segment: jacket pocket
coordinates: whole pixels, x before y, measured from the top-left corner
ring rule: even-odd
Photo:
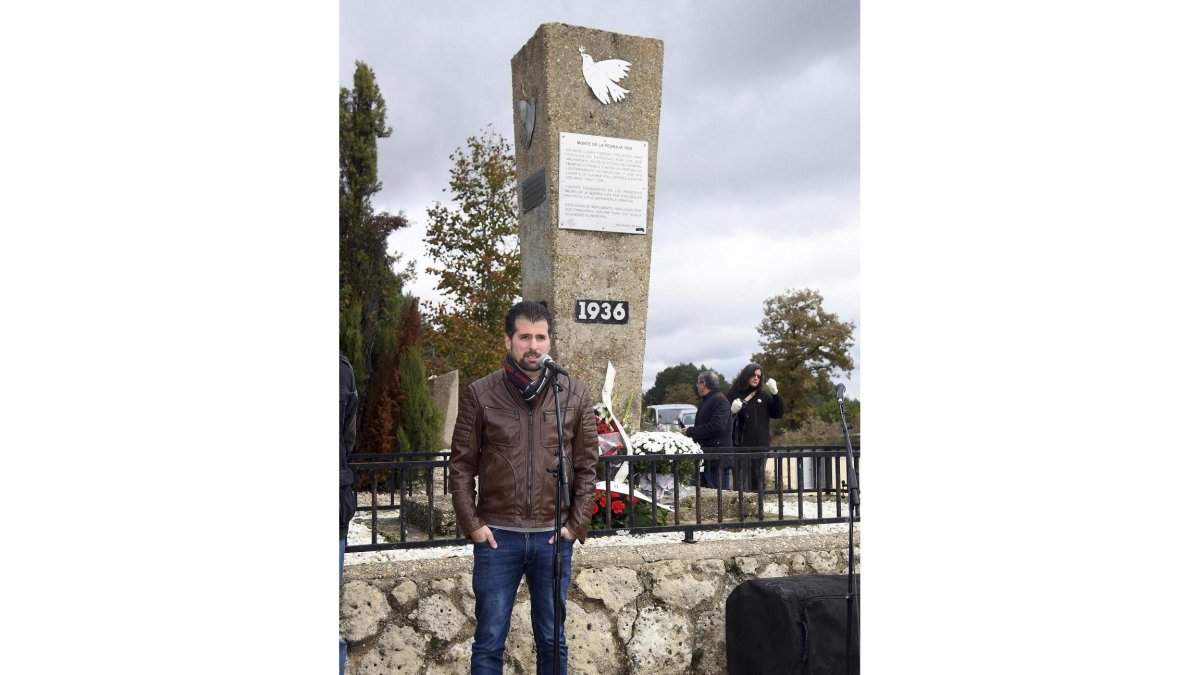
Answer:
[[[513,409],[484,406],[484,436],[481,440],[481,446],[493,445],[510,447],[516,445],[519,437],[520,421],[520,413]]]
[[[543,420],[541,431],[542,445],[545,447],[558,449],[558,431],[556,413],[552,410],[542,412]],[[562,410],[564,448],[569,452],[574,433],[574,412],[577,408],[567,407]]]

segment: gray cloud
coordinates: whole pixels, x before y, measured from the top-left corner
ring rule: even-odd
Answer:
[[[446,202],[450,154],[491,122],[503,136],[512,139],[510,59],[544,22],[559,22],[663,39],[665,52],[645,375],[646,387],[661,368],[681,362],[706,363],[731,378],[757,348],[763,300],[793,288],[816,288],[826,297],[826,308],[858,324],[859,55],[857,2],[752,1],[734,3],[672,0],[663,2],[579,2],[551,6],[543,2],[341,3],[341,85],[349,87],[355,59],[373,67],[387,103],[393,136],[380,142],[380,177],[384,187],[374,202],[379,209],[404,211],[414,226],[393,236],[392,247],[424,268],[422,238],[426,210],[436,201]],[[426,276],[412,284],[415,293],[432,298],[432,280]],[[857,367],[847,389],[857,397],[859,374]]]

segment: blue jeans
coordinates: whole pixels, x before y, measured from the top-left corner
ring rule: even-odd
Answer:
[[[347,643],[343,638],[339,637],[339,675],[344,675],[344,669],[347,653]],[[344,537],[339,540],[339,599],[340,597],[340,587],[342,579],[342,572],[346,542]]]
[[[487,542],[474,545],[473,589],[476,597],[476,629],[472,648],[471,675],[502,675],[503,657],[516,595],[521,577],[525,577],[530,594],[532,625],[536,649],[538,675],[550,675],[553,671],[554,614],[553,591],[553,572],[554,544],[548,543],[553,531],[525,533],[492,529],[498,547],[493,550]],[[560,593],[564,620],[567,589],[570,582],[573,540],[563,539],[559,543],[562,562]],[[560,674],[567,675],[567,649],[565,632],[558,626]]]

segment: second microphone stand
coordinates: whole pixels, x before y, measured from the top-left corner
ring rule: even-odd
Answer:
[[[848,675],[858,672],[855,667],[855,655],[852,647],[859,611],[859,595],[856,575],[854,571],[855,558],[854,551],[854,522],[857,516],[859,497],[857,474],[854,464],[853,449],[843,401],[844,399],[845,385],[837,384],[836,394],[846,445],[847,484],[848,492],[848,513],[849,539],[848,562],[847,623],[846,641],[847,667]]]

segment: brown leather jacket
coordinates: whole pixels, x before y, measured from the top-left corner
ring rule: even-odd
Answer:
[[[466,535],[483,526],[540,527],[554,528],[555,478],[546,470],[554,464],[558,441],[553,389],[547,385],[531,409],[518,394],[502,369],[473,382],[464,396],[455,427],[450,456],[450,487],[459,528]],[[594,497],[598,447],[594,413],[588,389],[573,378],[559,376],[563,391],[559,394],[563,415],[565,460],[572,499],[571,509],[563,511],[562,522],[582,543],[586,538]],[[476,502],[475,476],[479,476],[479,494]]]

